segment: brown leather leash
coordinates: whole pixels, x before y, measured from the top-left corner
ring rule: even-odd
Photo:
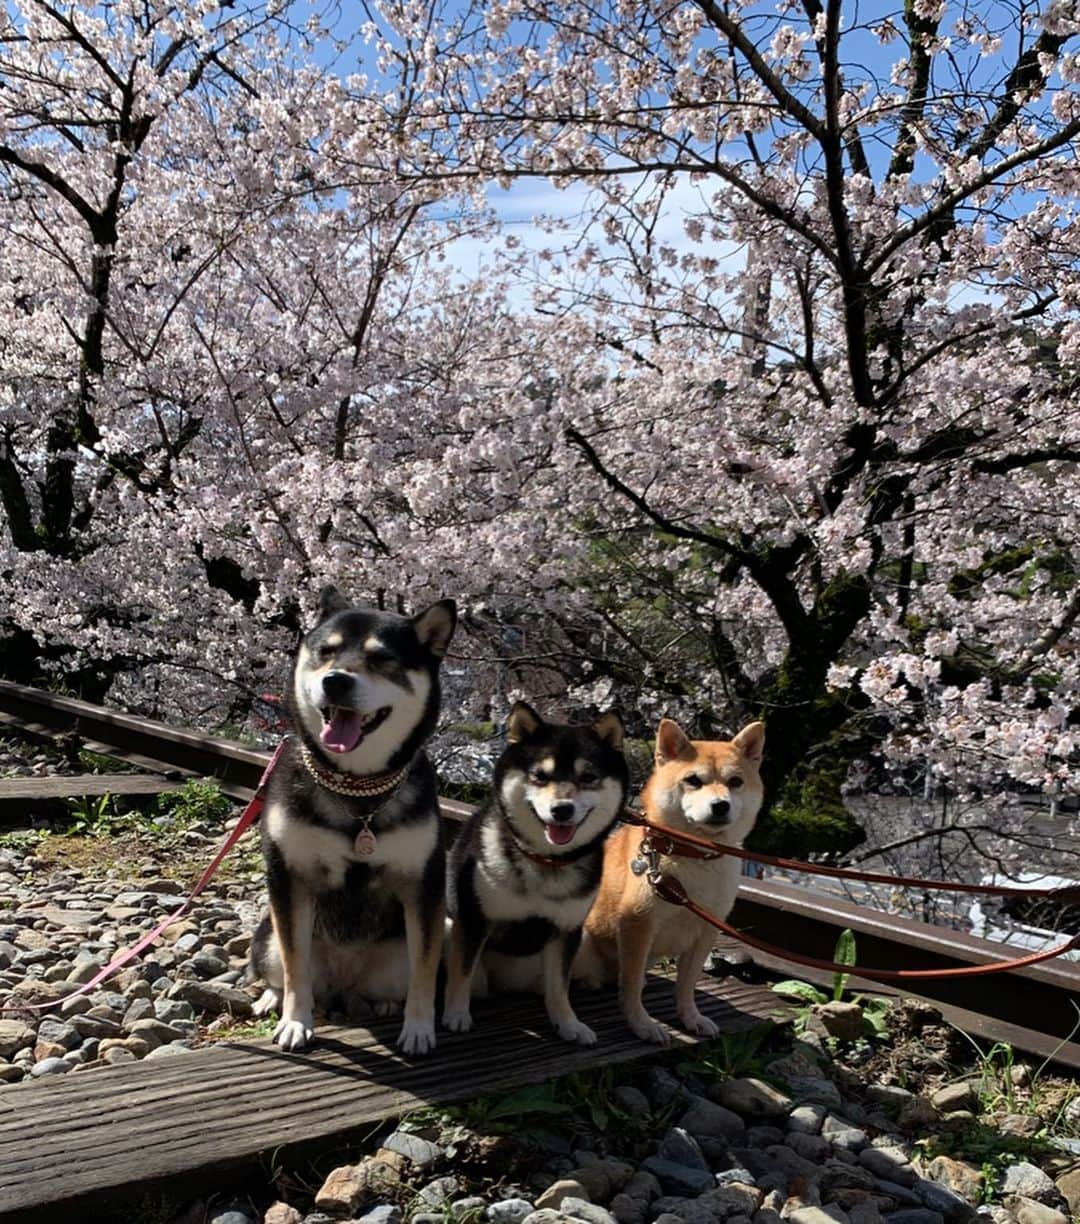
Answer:
[[[852,965],[810,957],[778,947],[734,927],[692,900],[679,880],[660,871],[660,857],[684,857],[706,862],[729,856],[769,864],[790,870],[856,880],[949,891],[1030,897],[1076,897],[1076,888],[1028,890],[1001,886],[983,886],[861,872],[761,854],[710,842],[697,836],[654,823],[632,812],[625,812],[623,822],[645,829],[638,857],[630,866],[636,874],[643,874],[658,897],[673,905],[682,907],[730,937],[767,954],[813,968],[881,981],[902,981],[983,976],[1011,971],[1046,961],[1080,947],[1080,933],[1058,946],[1024,956],[982,965],[922,970],[890,970]]]

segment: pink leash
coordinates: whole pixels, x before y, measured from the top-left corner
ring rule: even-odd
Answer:
[[[53,1009],[92,990],[128,963],[156,941],[164,931],[188,912],[192,904],[204,889],[227,854],[258,817],[264,805],[264,790],[287,742],[287,736],[277,746],[260,779],[252,799],[241,814],[236,824],[183,903],[133,945],[120,953],[88,981],[61,999],[35,1004],[22,1004],[0,1008],[0,1014]]]

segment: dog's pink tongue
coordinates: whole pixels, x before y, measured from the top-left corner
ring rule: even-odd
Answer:
[[[564,845],[571,841],[576,831],[577,826],[571,823],[561,824],[549,824],[545,825],[546,837],[551,844]]]
[[[330,720],[324,724],[321,734],[321,743],[332,752],[345,753],[352,751],[359,743],[363,736],[363,722],[359,713],[352,710],[335,707],[332,711]]]

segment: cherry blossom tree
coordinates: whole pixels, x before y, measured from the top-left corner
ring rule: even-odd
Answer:
[[[322,579],[390,608],[453,593],[465,608],[463,699],[496,714],[523,684],[568,707],[618,702],[643,736],[665,712],[710,735],[764,713],[768,728],[769,842],[790,851],[851,846],[859,835],[839,796],[864,771],[929,771],[931,783],[978,795],[993,854],[1023,820],[1016,788],[1070,795],[1078,782],[1077,513],[1069,492],[1080,453],[1077,233],[1080,19],[1073,5],[915,3],[867,22],[835,3],[454,4],[386,0],[335,60],[341,29],[291,25],[292,9],[187,4],[62,6],[25,0],[8,6],[0,42],[0,285],[7,322],[0,341],[0,569],[13,595],[3,614],[3,673],[28,680],[50,671],[85,693],[213,722],[273,684]],[[533,256],[485,211],[485,192],[528,179],[591,192],[587,220]],[[463,235],[488,244],[484,274],[464,276],[453,255]],[[933,828],[918,845],[974,835]]]
[[[596,187],[594,226],[549,256],[539,304],[568,330],[538,419],[551,452],[552,489],[520,491],[555,532],[547,546],[566,565],[566,535],[592,550],[573,570],[589,612],[570,633],[582,645],[606,626],[603,675],[683,700],[709,728],[764,711],[772,795],[823,812],[852,760],[876,745],[893,761],[925,761],[936,779],[990,793],[1014,784],[1074,793],[1077,781],[1076,512],[1067,491],[1080,458],[1080,416],[1076,410],[1079,13],[1074,3],[966,5],[924,0],[870,19],[829,3],[534,3],[528,0],[446,7],[384,0],[379,9],[384,63],[403,65],[424,92],[399,99],[416,175],[504,182],[524,176]],[[657,237],[666,197],[689,184],[700,200],[684,221],[690,248]]]

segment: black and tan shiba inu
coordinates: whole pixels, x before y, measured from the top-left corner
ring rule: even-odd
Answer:
[[[603,841],[625,805],[629,772],[622,752],[623,726],[616,713],[605,713],[590,726],[550,725],[521,701],[510,712],[507,731],[508,746],[496,764],[492,803],[474,815],[451,851],[448,878],[448,904],[452,919],[448,947],[448,978],[443,1023],[456,1032],[471,1028],[470,1002],[474,975],[481,957],[489,989],[542,989],[548,1015],[560,1038],[583,1044],[595,1044],[596,1034],[575,1016],[568,995],[569,970],[602,873]]]
[[[439,667],[456,626],[455,605],[446,599],[411,619],[353,606],[333,587],[320,596],[320,620],[298,648],[289,703],[293,731],[269,784],[261,828],[270,905],[253,938],[250,972],[269,985],[256,1007],[257,1013],[281,1012],[274,1038],[284,1050],[302,1049],[312,1038],[314,1005],[354,1008],[360,1001],[404,1002],[404,1021],[398,1044],[408,1053],[425,1053],[435,1045],[434,997],[445,923],[445,860],[434,771],[422,747],[435,728],[440,702]]]
[[[643,836],[640,829],[624,825],[606,842],[602,881],[597,899],[586,921],[584,938],[573,969],[574,976],[595,987],[618,978],[622,1009],[633,1032],[642,1039],[663,1044],[670,1040],[669,1032],[643,1009],[642,992],[648,967],[663,957],[678,957],[676,1000],[679,1023],[696,1036],[715,1036],[717,1026],[698,1010],[694,989],[718,933],[698,917],[657,897],[645,877],[631,870]],[[693,741],[669,718],[659,724],[655,749],[655,768],[641,795],[647,820],[721,844],[740,846],[753,828],[764,794],[759,771],[764,747],[764,725],[753,721],[729,741]],[[738,887],[741,864],[734,856],[710,861],[660,858],[661,871],[677,876],[693,899],[723,919],[730,913]]]

